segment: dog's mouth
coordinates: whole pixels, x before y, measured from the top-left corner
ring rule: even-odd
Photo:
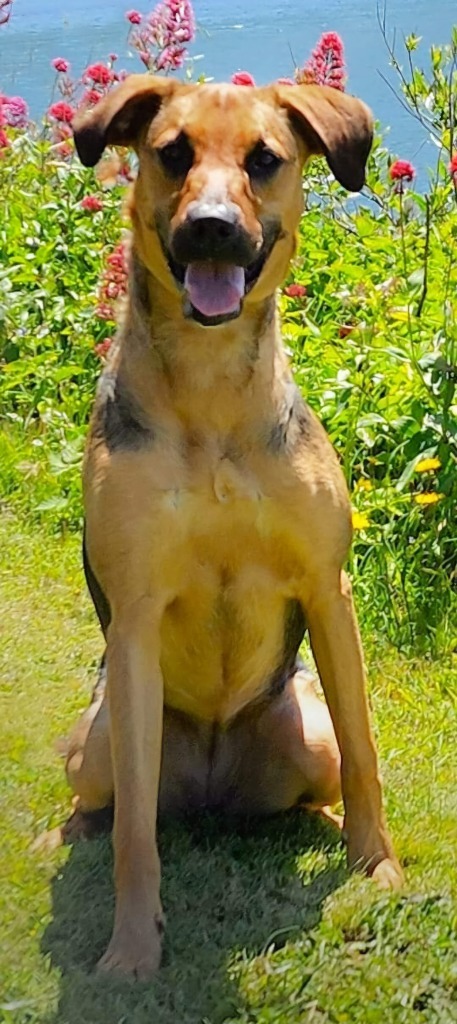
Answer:
[[[186,316],[195,320],[205,326],[217,326],[240,315],[244,298],[254,286],[261,273],[273,245],[264,247],[256,259],[246,267],[219,261],[195,261],[185,265],[179,263],[168,253],[168,261],[170,269],[177,283],[185,293],[184,311]]]

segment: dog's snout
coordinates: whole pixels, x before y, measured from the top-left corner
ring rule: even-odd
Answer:
[[[203,200],[190,203],[187,210],[186,220],[183,226],[194,245],[201,250],[204,255],[223,255],[237,237],[240,229],[239,212],[235,204],[228,202],[212,202]]]
[[[237,225],[239,221],[239,211],[236,205],[230,202],[211,202],[207,200],[193,201],[188,205],[186,217],[189,222],[196,225],[206,221],[214,222],[221,226],[226,232]]]
[[[195,200],[188,205],[185,219],[176,231],[173,240],[173,250],[176,258],[182,262],[187,263],[193,260],[219,260],[240,263],[244,265],[253,259],[253,243],[242,225],[240,211],[235,203],[219,201]]]
[[[194,223],[193,228],[193,235],[198,244],[217,250],[221,245],[222,246],[234,236],[236,232],[236,225],[227,221],[225,219],[211,216],[198,218]]]

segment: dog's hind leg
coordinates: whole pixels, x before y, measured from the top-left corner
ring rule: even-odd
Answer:
[[[221,738],[214,776],[214,787],[221,795],[221,801],[229,812],[253,814],[269,814],[288,809],[298,804],[311,811],[319,813],[341,828],[341,819],[329,809],[341,800],[340,767],[340,755],[328,708],[316,693],[313,677],[307,669],[298,666],[287,682],[282,692],[263,705],[246,709]]]
[[[109,717],[105,689],[105,669],[103,661],[91,704],[82,715],[71,732],[67,746],[66,769],[67,778],[76,799],[75,803],[79,811],[90,814],[101,810],[112,805],[114,790],[113,775],[109,733]]]
[[[91,704],[78,720],[64,746],[64,753],[66,757],[66,774],[74,795],[72,803],[73,811],[65,824],[40,834],[31,846],[34,851],[49,852],[63,844],[70,844],[81,838],[89,838],[112,827],[114,790],[110,748],[108,711],[105,693],[105,671],[103,660]]]

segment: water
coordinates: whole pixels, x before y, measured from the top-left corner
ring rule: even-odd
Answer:
[[[228,79],[235,69],[250,70],[259,84],[293,73],[294,63],[303,63],[323,30],[336,30],[343,38],[349,75],[348,89],[367,101],[384,128],[390,126],[389,145],[394,154],[413,161],[419,167],[434,163],[435,151],[411,116],[406,113],[380,76],[385,75],[395,82],[376,17],[376,0],[295,0],[193,0],[200,31],[192,53],[205,55],[195,68],[219,79]],[[127,0],[44,0],[14,0],[10,24],[0,27],[0,87],[6,92],[24,96],[34,117],[40,117],[50,102],[54,77],[49,61],[57,55],[70,59],[75,76],[90,62],[102,59],[112,50],[119,54],[118,67],[133,71],[143,70],[137,56],[126,51],[127,25],[124,14],[132,5],[149,12],[154,2],[134,4]],[[395,29],[399,44],[403,34],[417,33],[423,40],[416,59],[427,66],[427,50],[430,45],[448,42],[457,13],[454,0],[387,0],[387,23],[391,34]]]

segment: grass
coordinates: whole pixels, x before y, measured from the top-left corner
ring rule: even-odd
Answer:
[[[65,818],[69,797],[54,745],[86,702],[102,645],[82,580],[78,539],[57,540],[30,534],[10,515],[0,520],[0,612],[3,626],[0,725],[0,789],[3,839],[0,854],[0,1020],[17,1024],[285,1024],[410,1024],[457,1022],[457,835],[455,679],[451,662],[408,661],[388,651],[368,647],[371,687],[391,826],[408,878],[401,896],[382,896],[365,878],[347,876],[342,851],[332,831],[299,813],[229,828],[220,818],[207,816],[162,828],[163,898],[168,920],[162,971],[153,986],[131,986],[98,977],[91,971],[108,940],[113,913],[112,856],[107,836],[44,856],[29,852],[34,835]]]

